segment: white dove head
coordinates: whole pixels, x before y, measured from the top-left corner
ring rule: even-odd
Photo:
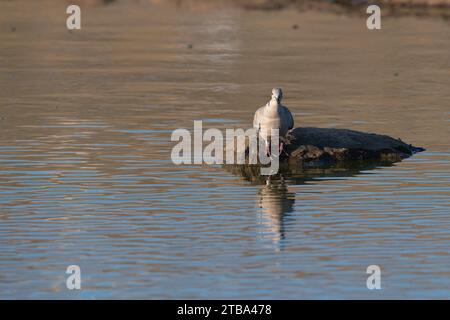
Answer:
[[[273,88],[272,90],[272,94],[271,98],[276,100],[276,101],[280,103],[282,99],[283,95],[282,89],[280,88]]]

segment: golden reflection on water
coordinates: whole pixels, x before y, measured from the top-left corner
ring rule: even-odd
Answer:
[[[0,297],[75,297],[67,292],[61,274],[70,263],[80,263],[88,285],[76,296],[87,298],[226,298],[235,297],[270,298],[373,298],[365,287],[365,268],[372,263],[381,264],[386,272],[386,290],[376,297],[391,298],[448,297],[449,240],[449,173],[450,35],[449,21],[408,17],[384,19],[381,32],[368,32],[363,18],[320,13],[242,11],[230,8],[195,10],[116,1],[106,6],[83,6],[82,30],[70,32],[65,28],[65,2],[0,1],[0,246]],[[273,86],[284,87],[285,100],[299,126],[339,127],[388,134],[428,150],[393,166],[290,172],[283,183],[253,184],[219,167],[172,165],[170,134],[176,128],[193,129],[193,120],[204,120],[204,128],[249,128],[255,109],[265,103]]]
[[[287,215],[294,211],[295,198],[295,194],[288,191],[288,188],[284,182],[273,184],[268,181],[268,183],[260,188],[257,198],[258,207],[262,209],[261,215],[259,221],[263,228],[262,233],[262,237],[270,237],[276,246],[276,249],[280,249],[280,241],[285,238],[284,223]]]

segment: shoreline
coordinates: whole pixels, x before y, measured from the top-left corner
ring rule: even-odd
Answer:
[[[164,6],[171,6],[179,8],[187,8],[193,10],[205,11],[224,8],[231,7],[248,11],[266,11],[295,10],[299,12],[315,11],[332,13],[340,15],[367,15],[366,10],[368,5],[375,4],[379,5],[382,11],[382,15],[386,17],[401,17],[406,16],[429,17],[440,17],[446,20],[450,20],[450,0],[379,0],[375,3],[369,0],[218,0],[213,2],[208,0],[143,0],[153,5]],[[127,0],[83,0],[89,2],[99,1],[105,4],[110,4],[116,2],[121,2]]]

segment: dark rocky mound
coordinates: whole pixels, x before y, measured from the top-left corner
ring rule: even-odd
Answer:
[[[335,162],[358,160],[369,160],[395,162],[424,150],[423,148],[415,147],[400,140],[388,136],[345,129],[319,128],[306,127],[304,128],[296,128],[291,131],[286,138],[285,152],[280,156],[280,160],[286,160],[290,163],[296,162],[322,164],[327,164]]]
[[[306,127],[304,128],[296,128],[290,131],[285,140],[284,150],[280,156],[279,170],[271,179],[287,178],[292,182],[300,184],[318,177],[343,177],[356,175],[363,171],[369,170],[384,166],[390,166],[399,161],[425,149],[419,147],[415,147],[400,140],[384,135],[368,133],[345,129],[319,128]],[[254,183],[267,183],[268,177],[260,174],[261,164],[250,164],[244,164],[224,165],[224,168],[234,174]],[[248,147],[246,151],[247,161],[249,154]]]

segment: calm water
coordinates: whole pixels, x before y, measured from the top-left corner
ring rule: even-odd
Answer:
[[[65,27],[65,3],[41,4],[19,1],[0,1],[0,298],[436,298],[450,298],[450,147],[450,30],[448,21],[423,18],[385,18],[380,32],[368,32],[364,17],[349,17],[323,13],[273,12],[251,12],[228,10],[156,8],[145,4],[114,4],[104,7],[82,7],[82,31],[69,32]],[[393,166],[312,176],[305,180],[287,176],[285,183],[253,184],[217,166],[174,166],[170,159],[172,129],[181,128],[193,129],[193,120],[203,120],[207,128],[249,128],[255,109],[265,103],[273,86],[284,87],[286,104],[295,114],[296,126],[339,127],[388,134],[428,150]],[[82,267],[82,290],[67,291],[65,270],[72,263]],[[366,268],[373,263],[382,268],[382,291],[366,289]]]

